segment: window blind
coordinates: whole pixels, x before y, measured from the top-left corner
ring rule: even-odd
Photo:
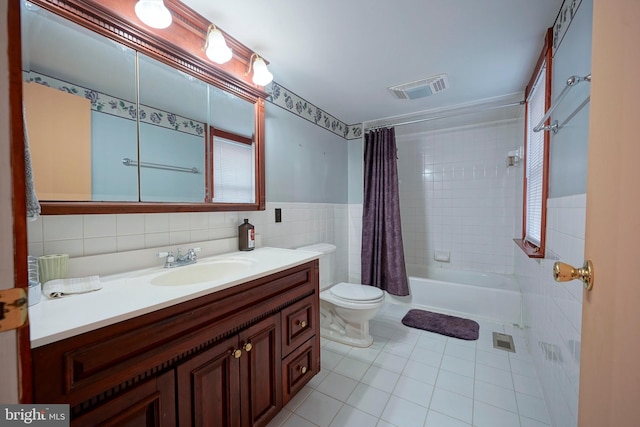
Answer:
[[[255,192],[254,185],[255,181],[254,170],[254,144],[251,145],[237,142],[222,138],[214,138],[214,146],[213,150],[214,164],[214,187],[213,202],[240,203],[255,203]]]
[[[534,132],[533,128],[538,124],[545,114],[546,74],[546,66],[542,66],[528,102],[527,156],[526,173],[527,182],[525,240],[539,247],[541,244],[542,222],[543,190],[543,179],[545,151],[544,132]]]

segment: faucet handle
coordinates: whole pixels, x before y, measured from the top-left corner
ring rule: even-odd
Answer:
[[[195,260],[197,259],[197,257],[196,253],[201,251],[201,248],[199,247],[194,247],[196,248],[192,248],[188,249],[187,255],[190,259]]]
[[[174,260],[173,252],[171,251],[167,251],[165,252],[159,252],[157,255],[157,257],[162,258],[166,257],[166,261],[169,262],[174,262],[175,258]]]

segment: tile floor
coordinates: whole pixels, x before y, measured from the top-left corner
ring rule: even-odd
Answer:
[[[400,321],[410,307],[385,303],[376,317],[370,323],[370,331],[374,337],[374,344],[364,350],[322,339],[321,361],[322,369],[285,407],[267,427],[471,427],[548,427],[550,422],[535,371],[520,330],[511,326],[474,319],[480,324],[480,338],[476,341],[465,341],[406,327]],[[492,331],[510,334],[514,338],[516,353],[493,349]]]

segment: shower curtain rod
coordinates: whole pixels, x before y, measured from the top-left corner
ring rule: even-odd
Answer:
[[[469,114],[498,109],[515,106],[522,105],[526,104],[524,100],[519,101],[506,104],[487,107],[481,109],[468,111],[464,111],[452,114],[447,114],[419,119],[396,123],[392,123],[388,124],[369,127],[365,127],[364,131],[380,129],[380,128],[400,126],[423,122],[431,121],[441,119],[460,116]]]

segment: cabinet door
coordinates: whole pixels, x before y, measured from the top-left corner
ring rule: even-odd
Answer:
[[[104,427],[132,427],[145,426],[172,427],[176,426],[175,407],[175,389],[174,372],[171,371],[143,383],[133,388],[112,400],[73,420],[72,425],[76,427],[84,426],[91,427],[99,426]]]
[[[242,426],[264,426],[273,418],[282,407],[281,370],[281,350],[280,315],[276,314],[260,321],[239,334],[240,344],[244,348],[242,357],[240,358],[241,366],[240,377],[242,397]]]
[[[240,426],[240,407],[239,358],[234,357],[242,353],[235,353],[238,341],[236,335],[207,350],[177,367],[178,417],[180,426],[187,426],[236,427]]]

